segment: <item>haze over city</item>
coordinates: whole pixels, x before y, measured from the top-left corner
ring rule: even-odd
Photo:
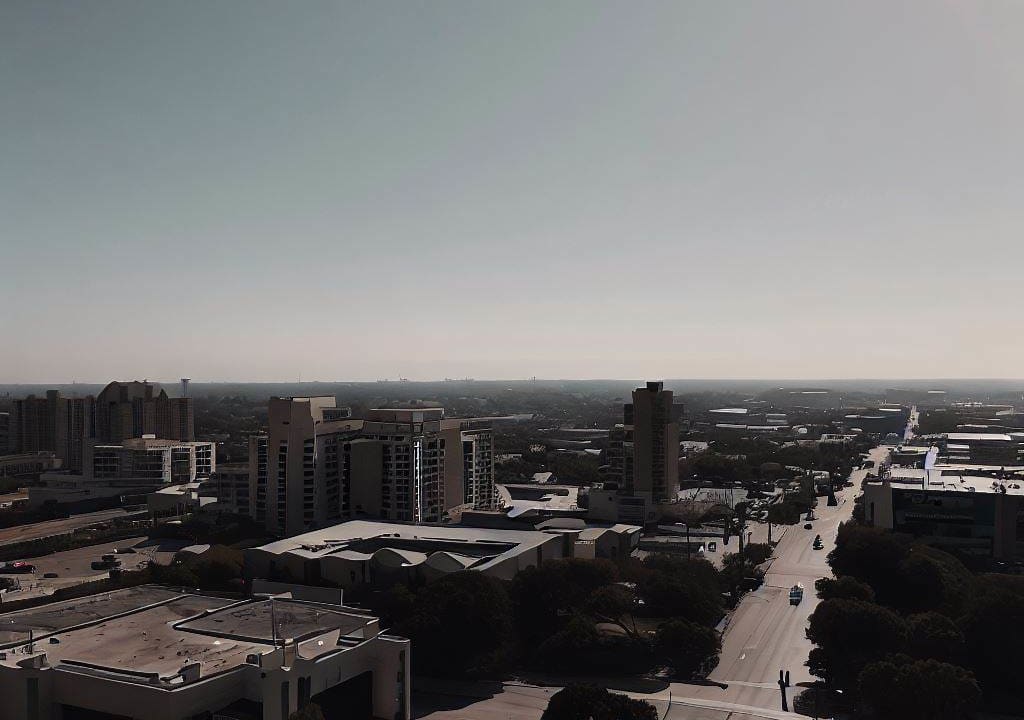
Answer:
[[[225,3],[4,3],[0,9],[0,239],[3,273],[0,331],[8,339],[0,363],[2,382],[104,382],[111,377],[257,381],[482,378],[741,378],[1020,377],[1018,270],[1024,258],[1020,127],[1024,126],[1024,5],[1009,2],[561,3]]]

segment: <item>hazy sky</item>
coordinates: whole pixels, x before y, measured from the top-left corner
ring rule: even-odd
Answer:
[[[257,380],[478,377],[1022,377],[1024,330],[1024,2],[566,2],[146,2],[5,0],[0,15],[0,382],[101,381],[134,377]]]

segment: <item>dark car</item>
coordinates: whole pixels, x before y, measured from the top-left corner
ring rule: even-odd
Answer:
[[[26,574],[35,572],[35,566],[29,563],[20,561],[7,563],[0,567],[0,573],[9,574]]]
[[[811,523],[807,523],[802,527],[806,530],[812,529],[812,525]]]

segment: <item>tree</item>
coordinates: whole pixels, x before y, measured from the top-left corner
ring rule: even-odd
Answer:
[[[714,629],[684,620],[675,619],[663,624],[658,629],[655,641],[655,652],[668,663],[679,677],[688,678],[696,674],[706,676],[717,664],[721,646],[719,635]]]
[[[880,603],[889,604],[903,592],[903,580],[900,573],[900,566],[909,549],[910,541],[908,537],[892,533],[881,528],[859,525],[847,522],[841,525],[837,535],[836,546],[827,558],[836,576],[849,575],[871,586]]]
[[[636,607],[636,597],[633,591],[621,585],[609,585],[597,589],[590,597],[586,604],[586,610],[596,621],[615,624],[631,637],[638,637],[636,626],[631,617]]]
[[[985,576],[976,583],[976,595],[971,601],[965,615],[957,622],[965,638],[970,666],[974,669],[986,690],[998,688],[1010,692],[1019,692],[1019,666],[1021,649],[1024,645],[1024,591],[1018,594],[1010,583],[1000,581],[991,576]]]
[[[638,584],[637,590],[647,613],[655,617],[678,617],[705,625],[715,625],[723,613],[723,606],[717,583],[710,585],[698,582],[693,576],[655,572]]]
[[[653,705],[640,700],[631,699],[624,695],[614,693],[595,685],[569,685],[553,695],[540,720],[657,720],[657,712]]]
[[[815,583],[815,587],[821,600],[838,599],[849,599],[867,602],[874,602],[874,592],[870,585],[859,581],[851,576],[845,575],[838,578],[820,578]]]
[[[944,662],[958,662],[962,660],[965,650],[965,639],[963,634],[953,621],[945,616],[933,611],[910,616],[907,620],[908,632],[907,652],[918,659],[932,659]]]
[[[411,657],[420,672],[462,675],[491,671],[501,660],[511,636],[512,624],[512,608],[506,589],[500,581],[475,571],[463,571],[444,576],[422,588],[416,595],[411,616],[399,626],[399,633],[411,638],[416,651]]]
[[[820,603],[810,617],[807,636],[817,647],[812,650],[807,664],[813,674],[835,683],[841,687],[852,687],[864,666],[903,649],[905,643],[907,628],[902,618],[891,610],[874,604],[857,600],[831,599]]]
[[[872,707],[878,717],[905,720],[959,720],[980,702],[981,691],[972,673],[958,666],[933,660],[912,660],[903,655],[888,660],[871,663],[860,673],[858,683],[862,700]]]
[[[593,560],[572,559],[548,561],[537,567],[530,567],[518,573],[512,581],[511,591],[517,628],[527,645],[537,645],[562,627],[566,617],[581,611],[596,591],[613,583],[617,576],[616,566],[607,560]]]

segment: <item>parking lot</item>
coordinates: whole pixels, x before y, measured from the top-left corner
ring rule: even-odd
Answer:
[[[161,564],[169,564],[177,551],[187,544],[174,540],[151,540],[145,537],[134,537],[55,553],[32,558],[19,558],[35,566],[35,571],[31,573],[13,574],[0,573],[0,576],[18,581],[21,588],[3,593],[4,600],[13,600],[51,594],[58,589],[108,577],[108,570],[94,570],[91,565],[105,554],[117,554],[123,570],[133,570],[143,567],[151,560]],[[56,574],[56,577],[43,577],[48,574]],[[119,554],[118,550],[130,550]]]

